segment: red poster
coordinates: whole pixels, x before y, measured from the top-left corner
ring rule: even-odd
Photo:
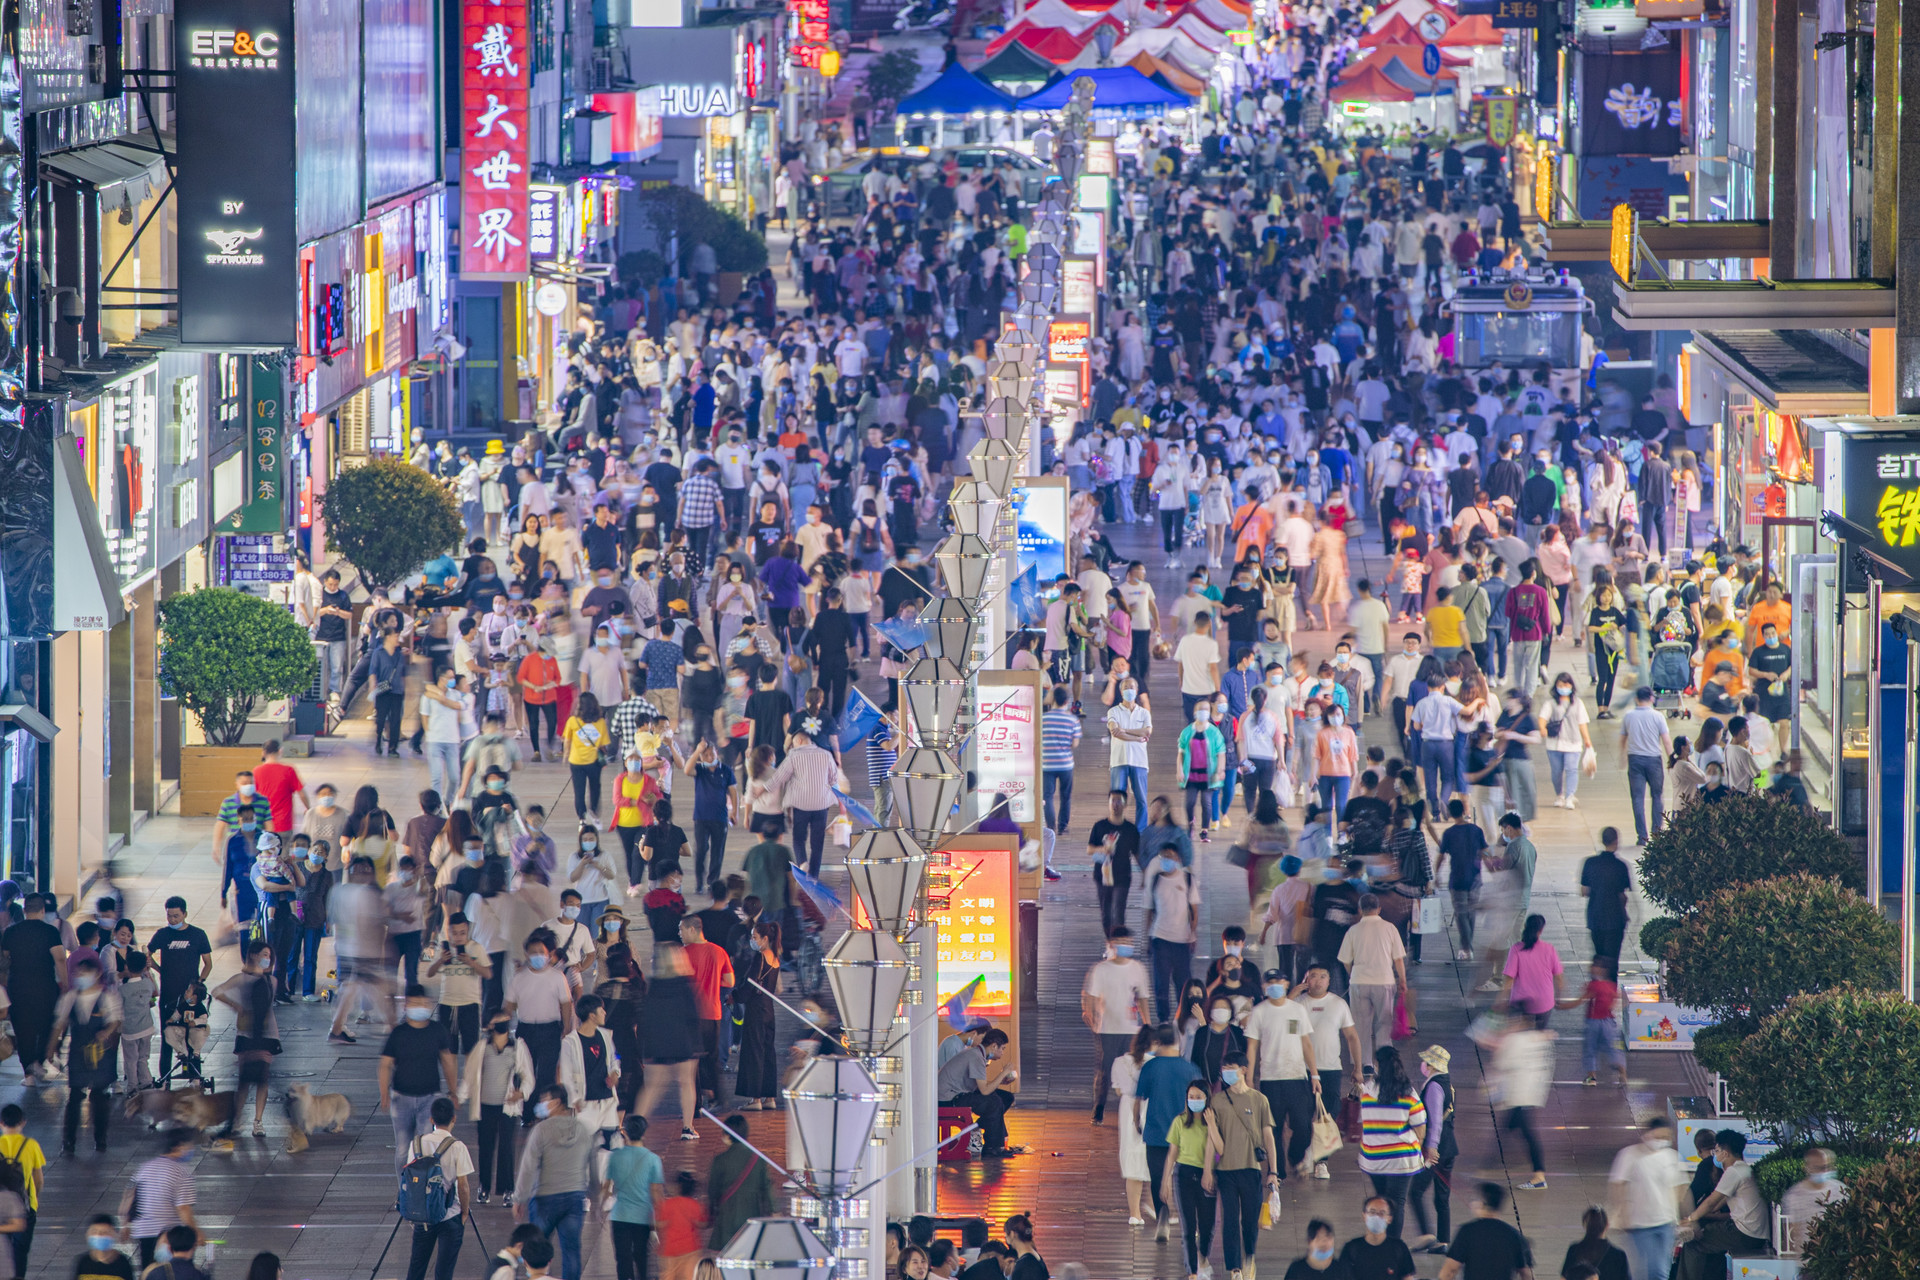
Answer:
[[[462,76],[461,273],[465,278],[518,278],[528,274],[528,98],[529,74],[526,0],[463,0]]]

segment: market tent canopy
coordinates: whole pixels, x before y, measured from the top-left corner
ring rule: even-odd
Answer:
[[[1138,70],[1130,66],[1077,71],[1021,101],[1020,107],[1038,110],[1060,110],[1069,102],[1076,80],[1089,79],[1095,86],[1093,109],[1125,113],[1153,114],[1166,109],[1192,107],[1192,99],[1155,84]]]
[[[1387,23],[1359,37],[1357,43],[1360,48],[1367,49],[1383,46],[1417,42],[1421,39],[1412,24],[1404,16],[1395,13]]]
[[[1491,16],[1484,14],[1475,14],[1458,20],[1447,32],[1438,43],[1443,47],[1496,46],[1504,43],[1501,31],[1493,26]]]
[[[1369,24],[1369,30],[1378,31],[1387,27],[1397,17],[1416,28],[1421,18],[1430,12],[1437,12],[1450,27],[1459,17],[1454,8],[1427,0],[1395,0],[1378,11]]]
[[[1370,103],[1412,103],[1416,95],[1387,78],[1379,69],[1369,67],[1350,79],[1332,86],[1327,94],[1329,102],[1336,103],[1355,101]]]
[[[998,54],[974,69],[974,75],[990,85],[1003,86],[1013,84],[1022,85],[1021,92],[1032,92],[1030,86],[1041,86],[1054,75],[1054,66],[1016,41],[1010,44]]]
[[[1015,99],[954,62],[946,68],[929,85],[899,102],[895,112],[901,116],[963,116],[977,113],[1006,112],[1014,109]]]
[[[1177,10],[1180,15],[1194,14],[1202,18],[1217,28],[1223,30],[1245,29],[1249,24],[1250,7],[1232,3],[1228,0],[1192,0]]]
[[[1173,63],[1160,60],[1147,53],[1142,52],[1126,64],[1158,83],[1186,96],[1196,98],[1204,91],[1205,85],[1203,80],[1188,73]]]
[[[1190,76],[1204,80],[1211,70],[1216,59],[1216,51],[1194,39],[1190,34],[1174,27],[1164,27],[1156,29],[1137,30],[1113,48],[1111,60],[1115,65],[1131,65],[1139,55],[1144,54],[1160,62],[1173,64]]]
[[[1091,40],[1094,30],[1103,25],[1111,28],[1118,39],[1126,34],[1125,22],[1112,12],[1092,13],[1072,9],[1064,0],[1041,0],[1029,12],[986,45],[985,53],[991,59],[1016,41],[1056,64],[1070,60]]]

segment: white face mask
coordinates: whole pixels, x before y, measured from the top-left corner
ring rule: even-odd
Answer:
[[[1227,1009],[1215,1008],[1209,1014],[1210,1021],[1215,1025],[1224,1025],[1231,1018],[1231,1011]]]

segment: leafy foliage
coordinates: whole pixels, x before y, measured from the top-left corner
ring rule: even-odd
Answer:
[[[1807,1280],[1910,1280],[1920,1273],[1920,1150],[1908,1148],[1842,1178],[1848,1183],[1848,1198],[1831,1206],[1809,1230],[1801,1258],[1801,1275]]]
[[[892,50],[868,63],[864,84],[865,93],[876,103],[896,104],[912,92],[922,73],[922,68],[917,58],[908,50]]]
[[[1734,1053],[1727,1081],[1747,1119],[1765,1126],[1777,1141],[1789,1137],[1861,1151],[1878,1151],[1920,1129],[1920,1009],[1895,994],[1846,987],[1792,998],[1782,1010],[1765,1019]]]
[[[1778,1011],[1794,996],[1850,984],[1870,989],[1892,988],[1897,978],[1898,930],[1865,899],[1831,879],[1800,873],[1724,890],[1704,900],[1668,944],[1666,993],[1679,1004],[1713,1011],[1722,1019],[1740,1016],[1760,1019]]]
[[[713,206],[697,193],[684,187],[672,186],[641,192],[633,204],[637,216],[653,233],[662,252],[677,233],[680,267],[684,271],[694,247],[703,241],[714,249],[718,270],[733,272],[757,272],[766,266],[768,258],[764,239],[750,230],[735,214]]]
[[[1838,833],[1811,812],[1763,795],[1734,795],[1717,804],[1685,806],[1673,813],[1662,829],[1651,838],[1640,861],[1641,884],[1649,898],[1676,915],[1685,915],[1713,894],[1725,888],[1803,872],[1834,880],[1856,891],[1865,888],[1864,866],[1859,856]]]
[[[456,545],[465,531],[458,504],[448,489],[426,472],[397,458],[374,458],[362,466],[345,468],[333,479],[320,501],[330,548],[344,556],[361,573],[369,586],[391,586],[419,569],[429,560]]]
[[[1665,948],[1675,932],[1681,927],[1682,920],[1671,916],[1662,916],[1649,920],[1643,925],[1639,935],[1640,950],[1648,957],[1657,960],[1664,958]]]
[[[1756,1022],[1743,1018],[1733,1018],[1696,1031],[1693,1038],[1693,1052],[1697,1062],[1705,1069],[1723,1076],[1730,1074],[1733,1056],[1747,1037],[1756,1030]]]
[[[1815,1144],[1800,1143],[1772,1151],[1753,1165],[1756,1186],[1769,1203],[1778,1204],[1793,1185],[1805,1177],[1804,1156]],[[1888,1152],[1866,1155],[1837,1150],[1835,1168],[1840,1180],[1850,1186],[1863,1171],[1884,1161]]]
[[[666,264],[660,254],[651,250],[638,250],[621,254],[618,263],[618,275],[621,280],[651,288],[666,275]]]
[[[285,607],[232,588],[211,587],[169,597],[159,604],[159,673],[163,688],[198,719],[211,745],[237,746],[250,716],[261,703],[299,694],[311,685],[318,667],[309,635]]]

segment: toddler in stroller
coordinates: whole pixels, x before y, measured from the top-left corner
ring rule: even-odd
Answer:
[[[1661,638],[1652,647],[1649,672],[1649,684],[1654,693],[1654,707],[1666,711],[1670,718],[1677,713],[1686,718],[1691,718],[1691,711],[1684,706],[1683,697],[1692,683],[1692,648],[1683,635],[1678,638]]]
[[[173,1064],[157,1085],[164,1089],[176,1079],[195,1082],[211,1092],[214,1082],[205,1074],[203,1056],[209,1033],[209,1016],[206,987],[197,982],[190,985],[166,1012],[162,1030],[164,1044],[173,1052]]]

